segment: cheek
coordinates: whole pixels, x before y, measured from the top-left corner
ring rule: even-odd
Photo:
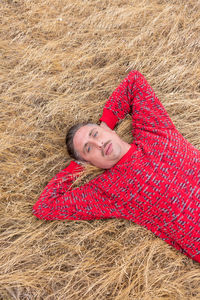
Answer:
[[[101,150],[95,148],[93,151],[92,156],[95,160],[95,158],[98,159],[101,157],[102,157]]]
[[[92,152],[87,156],[87,160],[93,163],[94,162],[98,161],[102,156],[100,151],[95,148],[94,148]]]

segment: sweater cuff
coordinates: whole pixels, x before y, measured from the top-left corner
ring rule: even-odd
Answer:
[[[116,115],[114,115],[114,113],[110,110],[105,108],[104,107],[102,116],[99,120],[99,121],[104,122],[113,130],[115,126],[118,121],[118,119]]]

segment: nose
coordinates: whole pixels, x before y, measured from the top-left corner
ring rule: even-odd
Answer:
[[[97,145],[99,149],[101,149],[103,145],[103,141],[97,141]]]
[[[97,141],[93,141],[94,145],[99,149],[101,149],[103,146],[103,141],[99,140],[95,140]]]

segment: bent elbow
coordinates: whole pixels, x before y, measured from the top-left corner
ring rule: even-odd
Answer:
[[[40,219],[45,219],[44,209],[42,209],[41,204],[37,203],[40,201],[38,200],[34,205],[32,209],[32,211],[33,215]]]
[[[41,195],[38,200],[34,205],[32,209],[32,213],[39,219],[51,220],[52,219],[51,208],[48,202],[50,201],[45,201],[44,203],[44,195]],[[47,200],[46,198],[45,200]]]

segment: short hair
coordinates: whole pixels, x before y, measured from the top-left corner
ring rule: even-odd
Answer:
[[[85,161],[76,150],[75,151],[73,139],[77,131],[82,127],[88,125],[94,125],[96,124],[88,123],[79,123],[74,125],[73,125],[68,131],[66,135],[66,139],[65,139],[67,150],[69,154],[72,158],[77,159],[75,160]]]

